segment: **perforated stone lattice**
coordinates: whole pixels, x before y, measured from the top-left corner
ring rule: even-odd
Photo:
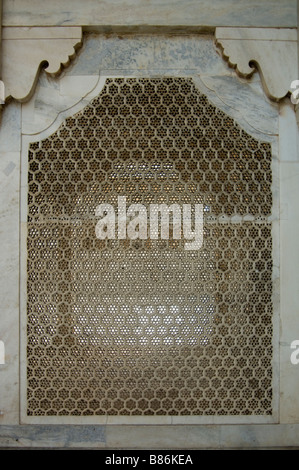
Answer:
[[[44,140],[30,144],[28,182],[28,283],[27,414],[31,416],[98,415],[267,415],[272,414],[272,253],[271,224],[268,220],[272,206],[270,145],[248,135],[235,121],[213,106],[195,87],[191,79],[181,78],[141,79],[107,79],[103,91],[84,110],[66,120],[54,134]],[[125,195],[128,203],[203,204],[205,209],[203,247],[199,250],[185,251],[184,240],[98,240],[95,235],[95,208],[101,201],[116,205],[118,195]],[[245,222],[244,215],[253,217]]]

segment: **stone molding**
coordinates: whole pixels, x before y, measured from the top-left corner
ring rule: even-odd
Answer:
[[[297,32],[295,29],[261,28],[231,28],[222,27],[216,28],[215,35],[215,43],[220,49],[223,57],[231,67],[235,69],[237,74],[244,78],[251,78],[253,74],[257,71],[259,72],[262,84],[266,95],[272,100],[279,101],[292,92],[291,83],[298,78]]]
[[[71,60],[75,57],[77,49],[82,45],[82,27],[2,27],[2,79],[5,89],[5,101],[12,98],[20,102],[24,102],[29,100],[34,92],[35,86],[41,69],[44,68],[47,74],[54,76],[60,73],[63,68],[68,66]]]

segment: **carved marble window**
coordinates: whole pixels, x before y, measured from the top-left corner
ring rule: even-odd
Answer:
[[[27,318],[27,416],[99,416],[103,415],[148,416],[268,416],[272,414],[272,195],[271,145],[247,134],[236,121],[214,106],[189,78],[108,78],[102,92],[81,111],[65,120],[54,134],[30,145],[28,156]],[[117,205],[118,195],[126,195],[127,203],[204,204],[204,232],[202,249],[192,251],[183,250],[184,240],[160,240],[98,240],[95,235],[95,207],[102,202]]]

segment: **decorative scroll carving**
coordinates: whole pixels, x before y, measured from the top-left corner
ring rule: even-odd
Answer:
[[[229,65],[235,69],[238,75],[242,77],[250,78],[256,70],[259,72],[265,93],[271,100],[278,101],[292,92],[291,87],[292,81],[296,79],[298,74],[297,41],[297,34],[296,30],[288,29],[234,28],[216,28],[215,36],[217,44],[221,49],[223,58],[227,61]]]
[[[5,87],[5,99],[13,98],[21,102],[29,100],[33,93],[41,69],[45,68],[47,73],[51,75],[55,75],[59,73],[63,67],[68,66],[72,58],[76,55],[76,51],[82,44],[82,27],[35,27],[31,28],[17,27],[7,27],[2,29],[2,77]]]

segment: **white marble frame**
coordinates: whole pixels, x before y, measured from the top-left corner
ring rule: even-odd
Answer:
[[[21,262],[20,288],[21,296],[20,302],[21,318],[21,392],[20,396],[21,402],[20,422],[27,424],[97,424],[156,425],[233,424],[270,424],[279,422],[279,295],[274,294],[273,299],[273,326],[274,330],[273,337],[273,416],[267,416],[148,416],[92,416],[72,417],[68,416],[62,417],[28,417],[25,412],[26,406],[26,285],[27,271],[26,267],[27,201],[28,146],[30,142],[38,141],[49,136],[56,130],[66,117],[71,116],[85,107],[89,100],[100,92],[105,82],[106,77],[101,75],[96,85],[92,91],[74,105],[61,112],[52,124],[45,130],[36,134],[22,135],[21,170]],[[279,177],[278,154],[278,141],[275,135],[270,136],[266,135],[266,139],[271,142],[273,158],[272,163],[273,187],[273,212],[270,219],[273,225],[273,288],[279,290]],[[222,105],[215,93],[211,92],[208,97],[213,103],[213,97],[216,105]],[[256,137],[255,129],[250,130],[250,126],[243,122],[246,131]],[[231,108],[231,116],[237,115],[237,122],[241,115]],[[204,87],[197,78],[193,77],[196,85]],[[262,132],[257,133],[262,140]],[[85,80],[82,75],[81,80]],[[226,104],[225,111],[228,108]]]

